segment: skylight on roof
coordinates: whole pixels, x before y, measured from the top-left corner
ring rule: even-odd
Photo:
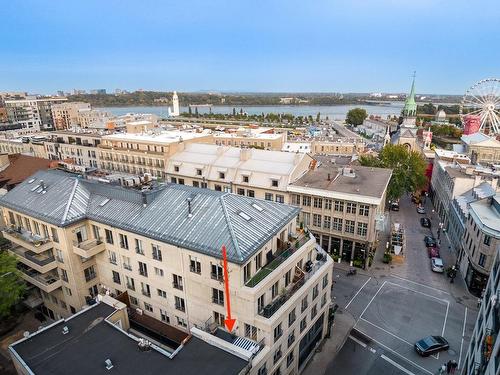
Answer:
[[[110,200],[110,198],[107,198],[103,200],[99,205],[101,207],[102,207],[107,204]]]
[[[243,212],[239,212],[239,216],[243,218],[248,221],[252,218],[251,217],[245,213]]]
[[[254,207],[257,211],[262,212],[263,210],[263,208],[257,204],[256,203],[252,203],[252,207]]]
[[[30,190],[33,192],[39,188],[40,186],[41,185],[37,185]]]
[[[33,178],[29,180],[28,183],[28,184],[32,184],[36,179]]]

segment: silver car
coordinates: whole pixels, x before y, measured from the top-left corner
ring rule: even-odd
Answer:
[[[440,273],[443,273],[444,271],[444,266],[443,262],[441,258],[440,258],[435,257],[431,258],[431,267],[432,271]]]

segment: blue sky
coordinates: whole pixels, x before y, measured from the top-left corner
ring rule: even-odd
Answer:
[[[500,3],[496,0],[306,0],[192,1],[64,0],[4,1],[0,9],[0,91],[17,90],[45,93],[76,88],[137,89],[190,91],[203,90],[248,91],[399,92],[408,90],[413,69],[417,71],[417,92],[461,94],[476,81],[488,77],[500,77]]]

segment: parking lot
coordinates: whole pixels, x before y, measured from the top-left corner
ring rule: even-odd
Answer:
[[[334,298],[343,314],[351,314],[355,321],[354,327],[345,344],[327,368],[326,374],[407,374],[435,374],[439,366],[451,359],[462,365],[475,322],[477,313],[471,303],[466,304],[464,301],[474,302],[457,278],[455,285],[450,283],[445,274],[432,272],[428,255],[423,239],[425,235],[435,234],[435,228],[431,231],[420,226],[419,219],[423,216],[417,214],[414,205],[409,202],[403,202],[400,210],[393,218],[403,224],[406,230],[407,246],[404,263],[388,265],[377,264],[368,272],[347,277],[345,270],[338,267],[335,273]],[[420,357],[414,349],[415,342],[428,335],[439,335],[445,337],[450,345],[450,350],[428,357]],[[454,259],[444,240],[441,250],[445,263],[449,265]],[[432,216],[432,211],[425,216]]]

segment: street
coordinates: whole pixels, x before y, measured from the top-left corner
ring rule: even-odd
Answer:
[[[404,263],[387,265],[380,262],[385,242],[381,241],[382,249],[378,249],[376,259],[370,270],[360,271],[354,276],[346,276],[347,264],[337,264],[334,273],[335,284],[333,291],[334,303],[339,305],[339,313],[351,315],[354,323],[352,329],[347,335],[344,345],[336,355],[326,359],[325,374],[361,375],[366,374],[435,374],[440,365],[450,360],[454,360],[461,366],[463,362],[475,322],[477,313],[474,299],[467,291],[460,274],[452,284],[445,274],[432,272],[428,255],[423,239],[425,235],[431,235],[431,230],[420,226],[420,217],[427,217],[431,218],[433,235],[437,238],[436,231],[438,224],[429,202],[426,203],[427,214],[418,214],[413,203],[406,197],[400,201],[400,212],[391,212],[391,221],[403,224],[406,231],[406,255]],[[425,358],[419,356],[414,349],[414,342],[428,335],[441,335],[449,341],[450,350]],[[441,256],[446,267],[455,263],[453,252],[449,249],[446,234],[441,234]],[[335,325],[331,336],[335,337]]]

